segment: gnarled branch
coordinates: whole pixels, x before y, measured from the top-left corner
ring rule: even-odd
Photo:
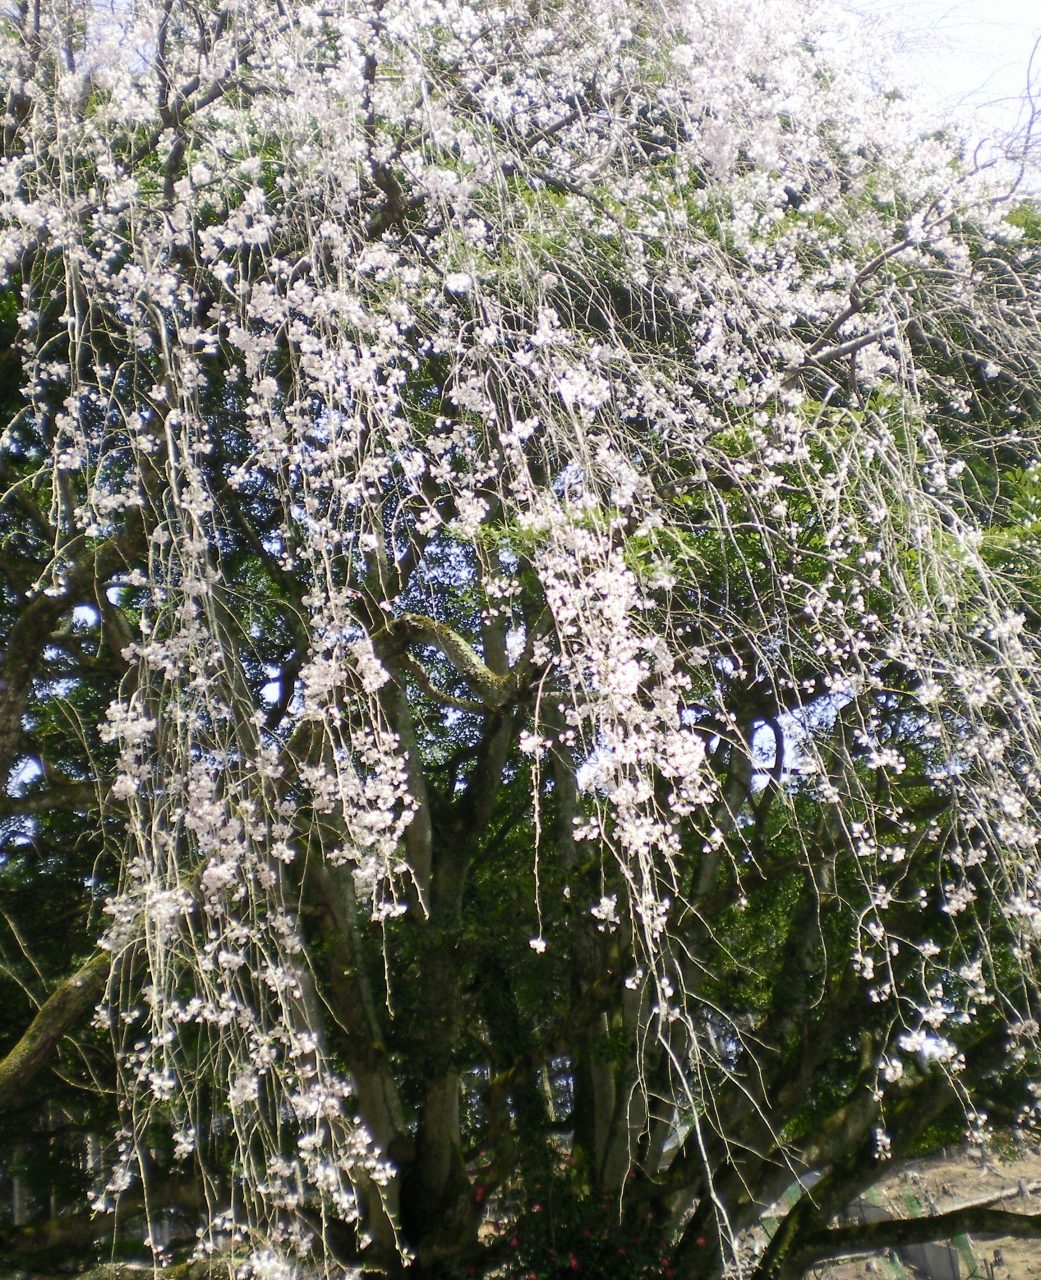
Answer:
[[[107,952],[98,952],[55,990],[39,1009],[21,1038],[0,1062],[0,1111],[10,1108],[14,1099],[45,1065],[58,1043],[93,1007],[103,993],[112,959]]]

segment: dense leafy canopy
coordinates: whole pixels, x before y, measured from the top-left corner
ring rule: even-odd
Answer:
[[[138,0],[109,4],[19,3],[0,30],[6,100],[0,179],[0,562],[3,980],[0,1141],[8,1169],[60,1207],[44,1243],[86,1257],[114,1222],[73,1211],[85,1194],[163,1252],[163,1229],[241,1275],[466,1274],[792,1277],[854,1241],[844,1212],[890,1165],[962,1133],[1030,1131],[1036,1119],[1041,787],[1039,217],[946,135],[917,136],[901,102],[871,92],[819,34],[812,6],[769,0],[542,2]],[[40,1232],[0,1226],[11,1255],[39,1259]]]

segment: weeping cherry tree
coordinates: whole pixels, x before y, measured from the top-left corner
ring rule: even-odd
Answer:
[[[987,1208],[865,1225],[851,1206],[897,1163],[951,1142],[1029,1138],[1038,1116],[1041,726],[1039,631],[1041,219],[1016,193],[1012,159],[987,167],[950,132],[922,136],[904,103],[871,87],[802,0],[331,0],[16,0],[0,20],[3,109],[0,185],[0,572],[3,946],[12,1015],[1,1024],[0,1107],[24,1118],[0,1132],[8,1153],[42,1082],[91,1136],[93,1220],[71,1202],[52,1221],[85,1251],[133,1223],[163,1258],[157,1223],[175,1220],[202,1272],[249,1277],[661,1276],[790,1280],[835,1254],[961,1234],[1041,1234],[1038,1217]],[[59,914],[78,949],[72,961],[50,932]],[[15,1225],[0,1232],[12,1255],[30,1247]]]

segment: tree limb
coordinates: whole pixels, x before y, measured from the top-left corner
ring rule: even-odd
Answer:
[[[21,1038],[0,1062],[0,1111],[10,1108],[17,1096],[44,1066],[59,1041],[96,1003],[103,993],[112,959],[107,952],[98,952],[55,990],[39,1009]]]
[[[99,807],[102,802],[98,786],[92,782],[70,782],[49,787],[45,790],[14,797],[0,796],[0,818],[31,816],[57,809],[84,811]]]
[[[819,1261],[845,1253],[878,1251],[886,1247],[926,1243],[951,1239],[964,1234],[991,1238],[1002,1237],[1041,1238],[1041,1215],[975,1206],[969,1206],[944,1213],[911,1219],[885,1219],[868,1223],[851,1223],[825,1229],[809,1236],[796,1255],[797,1265],[806,1268]]]
[[[517,680],[515,674],[497,675],[483,661],[468,642],[447,624],[422,615],[406,614],[394,625],[394,629],[408,638],[413,638],[428,642],[439,648],[473,694],[487,707],[494,709],[504,706],[517,692]]]

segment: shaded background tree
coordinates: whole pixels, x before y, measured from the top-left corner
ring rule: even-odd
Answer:
[[[5,289],[2,687],[9,1054],[0,1066],[8,1160],[47,1165],[40,1187],[60,1205],[57,1151],[103,1209],[151,1222],[173,1208],[203,1257],[257,1276],[354,1267],[433,1278],[475,1271],[596,1269],[614,1238],[631,1241],[633,1274],[793,1276],[857,1236],[843,1213],[890,1165],[958,1132],[1032,1125],[1035,1113],[1038,767],[1037,219],[948,137],[918,138],[900,103],[873,94],[823,44],[808,5],[508,5],[396,4],[24,5],[3,28],[7,96],[0,210]],[[766,1243],[761,1214],[808,1172],[819,1177]],[[63,1212],[48,1237],[88,1245],[112,1224]],[[991,1212],[982,1229],[1038,1230],[1034,1218]],[[63,1034],[75,1030],[56,1075],[32,1075]],[[39,1235],[10,1227],[4,1246],[29,1256]]]

